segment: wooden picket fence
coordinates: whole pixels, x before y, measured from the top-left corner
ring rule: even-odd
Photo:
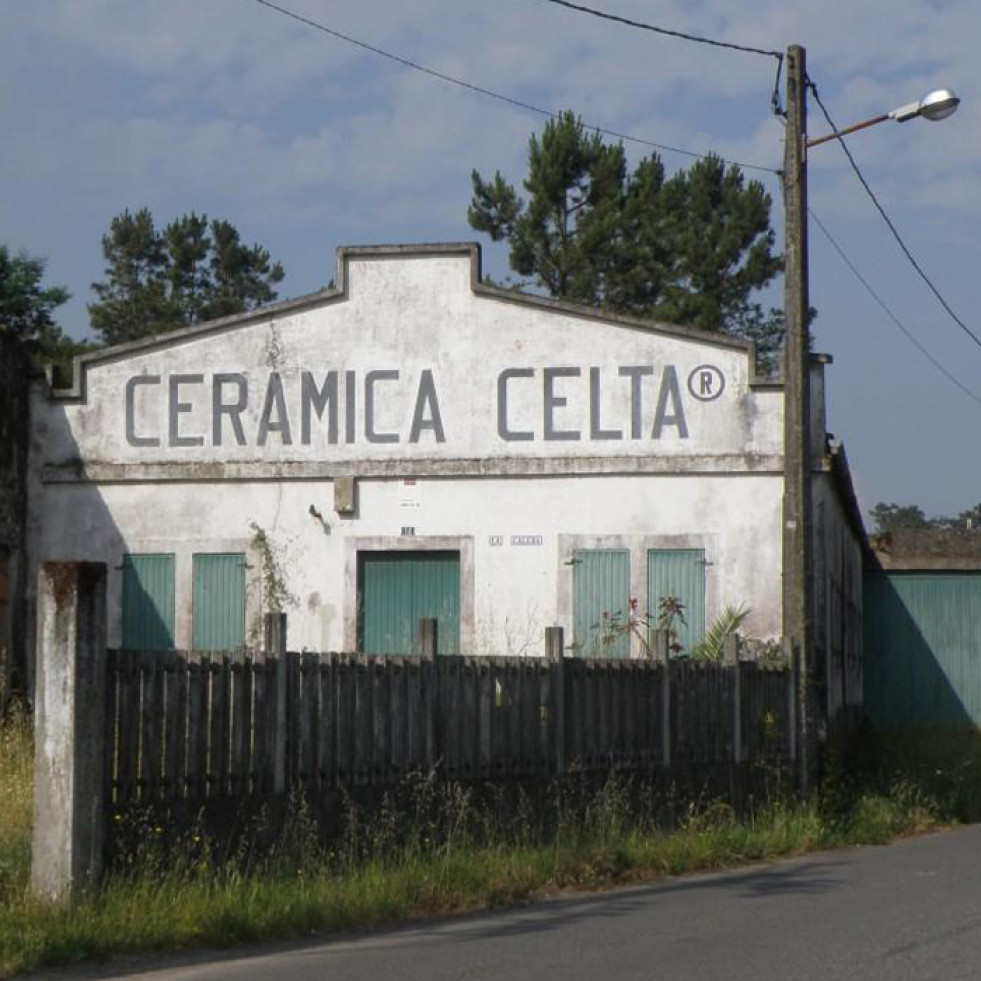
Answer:
[[[724,664],[671,660],[593,660],[562,657],[561,631],[549,630],[549,657],[435,656],[434,631],[427,656],[371,657],[350,654],[147,652],[109,651],[106,678],[105,800],[114,805],[204,801],[278,794],[298,785],[314,795],[336,788],[390,785],[435,767],[447,779],[545,778],[566,773],[615,769],[649,771],[674,767],[787,761],[794,756],[793,682],[790,670],[769,670],[734,657]]]

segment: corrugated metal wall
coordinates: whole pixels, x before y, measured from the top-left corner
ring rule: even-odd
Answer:
[[[174,556],[167,554],[132,554],[124,556],[123,564],[122,617],[122,647],[133,650],[153,650],[172,649],[174,645],[175,589],[175,571]]]
[[[359,650],[368,654],[411,654],[416,652],[418,621],[422,618],[436,618],[438,622],[438,649],[440,654],[458,654],[460,645],[460,555],[454,551],[381,551],[360,553],[358,563]]]
[[[583,549],[575,551],[573,559],[574,619],[574,649],[577,655],[585,657],[629,657],[629,635],[623,627],[629,616],[630,587],[629,580],[630,552],[626,549]]]
[[[891,572],[868,574],[865,579],[865,706],[872,720],[881,725],[981,725],[981,574],[959,573]]]
[[[197,650],[234,650],[245,645],[245,555],[238,553],[195,554],[193,558],[193,647]]]
[[[658,549],[648,551],[648,608],[655,618],[658,616],[660,599],[671,595],[683,603],[686,625],[676,621],[673,628],[683,649],[687,651],[704,637],[705,627],[705,555],[703,549]]]

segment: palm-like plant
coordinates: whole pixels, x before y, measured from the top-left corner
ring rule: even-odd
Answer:
[[[691,648],[690,655],[695,660],[719,661],[722,659],[726,639],[737,631],[752,609],[747,606],[734,607],[728,604],[716,620],[711,624],[702,640]]]

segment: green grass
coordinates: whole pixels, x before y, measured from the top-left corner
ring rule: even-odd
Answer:
[[[0,724],[0,905],[1,910],[9,905],[8,897],[21,891],[29,873],[32,817],[33,771],[33,755],[29,717],[15,708],[5,723]]]
[[[858,762],[859,772],[864,785],[882,787],[901,781],[925,799],[932,801],[935,812],[941,820],[968,823],[981,821],[981,730],[968,726],[953,728],[930,728],[924,727],[884,730],[870,729],[863,733],[860,741],[861,756]]]
[[[581,801],[557,804],[556,819],[548,833],[533,824],[531,811],[503,825],[492,807],[476,804],[464,790],[423,780],[420,792],[438,805],[439,823],[422,820],[396,834],[393,813],[383,810],[371,823],[354,821],[343,841],[329,854],[320,849],[307,810],[299,801],[286,834],[262,861],[247,863],[239,856],[216,864],[201,837],[192,831],[175,857],[164,860],[152,842],[130,857],[126,870],[70,903],[49,904],[32,897],[28,887],[32,753],[26,719],[15,717],[0,732],[0,976],[31,968],[107,957],[113,953],[174,950],[308,936],[347,927],[380,924],[407,917],[510,904],[565,889],[595,889],[687,872],[720,869],[839,845],[877,843],[935,826],[935,811],[911,784],[891,788],[890,794],[837,793],[833,803],[771,804],[743,823],[723,804],[687,814],[674,833],[660,832],[644,809],[631,804],[623,784],[613,780]]]

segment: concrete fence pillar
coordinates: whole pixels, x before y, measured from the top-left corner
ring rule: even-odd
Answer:
[[[438,623],[436,618],[423,617],[419,619],[417,625],[417,643],[419,655],[424,662],[428,662],[428,670],[423,676],[423,687],[424,691],[418,711],[424,715],[426,731],[426,748],[424,752],[424,758],[429,766],[435,766],[441,761],[442,753],[439,682],[438,647],[439,640]]]
[[[672,730],[671,719],[671,690],[670,631],[660,628],[653,631],[652,640],[652,658],[663,667],[661,690],[661,703],[659,712],[661,737],[661,766],[666,769],[670,768],[672,752],[671,739]]]
[[[545,629],[546,649],[546,656],[551,665],[553,683],[552,687],[553,709],[550,714],[554,732],[554,745],[556,765],[556,775],[563,776],[566,772],[565,729],[565,701],[564,636],[563,628],[559,626],[552,626]]]
[[[31,881],[32,891],[55,900],[98,880],[102,872],[105,831],[103,768],[105,764],[106,581],[107,571],[103,563],[48,562],[39,571],[37,602],[38,657],[35,696],[35,775]]]
[[[286,789],[287,767],[287,660],[286,655],[287,617],[285,613],[265,613],[264,618],[264,649],[267,660],[273,658],[275,665],[275,697],[276,701],[275,728],[273,735],[273,793],[282,794]]]
[[[799,663],[793,646],[788,639],[784,638],[783,643],[783,649],[788,665],[786,673],[787,683],[788,741],[788,755],[796,771],[798,756],[798,711],[800,694],[798,679]]]
[[[427,659],[435,659],[438,652],[438,619],[426,617],[418,619],[417,630],[418,644],[420,656]]]
[[[733,633],[725,638],[723,649],[723,663],[733,670],[733,680],[732,691],[733,697],[732,712],[733,726],[732,730],[733,762],[737,764],[744,762],[744,755],[742,725],[742,680],[739,653],[739,636]]]

